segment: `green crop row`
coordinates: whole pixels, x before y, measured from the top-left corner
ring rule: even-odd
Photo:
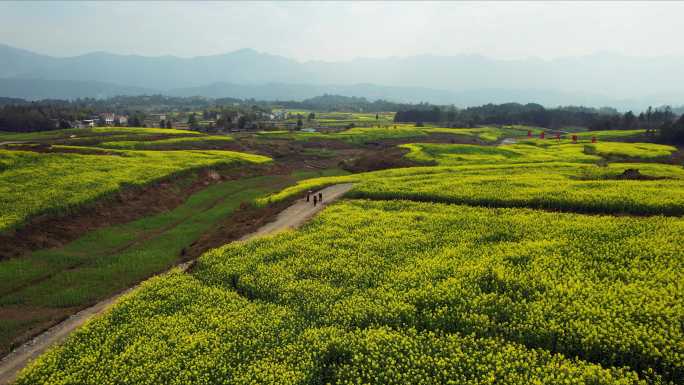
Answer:
[[[231,244],[204,254],[191,275],[176,273],[155,279],[127,297],[111,311],[71,336],[66,342],[34,362],[20,377],[18,384],[117,383],[125,384],[196,383],[363,384],[367,383],[476,384],[623,384],[677,382],[684,376],[684,334],[682,330],[684,266],[680,251],[684,236],[684,223],[681,218],[656,217],[644,218],[587,216],[578,214],[548,213],[525,209],[495,209],[400,201],[356,201],[336,203],[299,231],[251,241]]]

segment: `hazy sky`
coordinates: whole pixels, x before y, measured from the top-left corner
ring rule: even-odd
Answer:
[[[404,56],[419,54],[452,55],[466,53],[501,58],[539,57],[546,58],[581,55],[607,51],[636,56],[684,55],[684,45],[680,42],[684,34],[684,2],[640,3],[635,2],[573,3],[510,2],[434,3],[343,2],[339,3],[256,2],[252,3],[220,2],[207,3],[159,2],[0,2],[0,43],[6,44],[56,56],[71,56],[94,51],[106,51],[124,54],[194,56],[223,53],[242,48],[249,48],[302,60],[343,60],[361,57]]]

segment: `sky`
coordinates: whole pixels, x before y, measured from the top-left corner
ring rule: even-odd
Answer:
[[[410,56],[423,54],[442,55],[474,54],[501,59],[539,58],[544,59],[608,52],[634,56],[684,56],[684,45],[680,42],[684,33],[684,2],[438,2],[434,3],[390,2],[105,2],[4,2],[0,3],[0,43],[54,56],[73,56],[96,51],[149,56],[171,55],[185,57],[212,55],[247,48],[300,60],[342,61],[362,57]]]

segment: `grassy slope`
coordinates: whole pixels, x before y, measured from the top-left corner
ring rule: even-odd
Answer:
[[[265,163],[271,159],[262,156],[228,151],[120,151],[115,155],[87,155],[58,153],[44,154],[29,152],[0,150],[0,231],[6,231],[20,225],[35,215],[48,214],[64,214],[75,208],[101,198],[128,185],[138,186],[150,183],[191,169],[231,165],[236,166],[247,163]]]
[[[656,217],[645,219],[602,217],[538,212],[524,209],[492,209],[422,203],[353,201],[333,205],[301,230],[270,238],[229,245],[203,256],[193,276],[173,274],[153,280],[121,302],[110,313],[86,326],[25,370],[19,383],[105,383],[126,377],[126,383],[377,383],[439,383],[508,384],[550,383],[639,384],[636,372],[611,366],[629,366],[638,372],[652,370],[670,380],[681,378],[684,335],[680,331],[682,262],[677,253],[684,231],[682,219]],[[579,357],[571,360],[556,352]]]

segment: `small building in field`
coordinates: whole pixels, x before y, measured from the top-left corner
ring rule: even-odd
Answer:
[[[97,120],[93,119],[87,119],[85,120],[81,120],[79,123],[79,128],[91,128],[96,126],[97,122]]]

